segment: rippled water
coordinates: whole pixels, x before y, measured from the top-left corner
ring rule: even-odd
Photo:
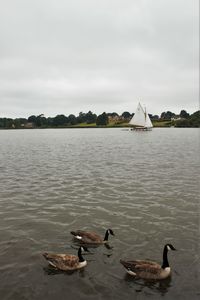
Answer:
[[[0,299],[30,299],[117,299],[199,299],[199,201],[199,129],[171,129],[155,129],[151,132],[131,132],[124,129],[74,129],[18,130],[0,131]],[[110,238],[111,249],[100,246],[87,255],[88,266],[84,269],[70,274],[52,272],[41,254],[44,250],[62,253],[77,253],[69,232],[76,229],[91,229],[103,236],[106,228],[112,228],[116,236]],[[147,258],[161,262],[163,245],[170,241],[179,251],[169,253],[169,261],[172,268],[172,277],[161,282],[147,282],[129,277],[119,262],[119,258],[130,258],[134,259]]]

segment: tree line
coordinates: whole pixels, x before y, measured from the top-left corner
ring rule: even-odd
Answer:
[[[104,112],[98,116],[90,111],[86,113],[80,112],[78,116],[71,114],[67,116],[63,114],[57,115],[54,117],[46,117],[42,114],[38,115],[32,115],[27,118],[14,118],[16,119],[8,118],[0,118],[0,129],[7,128],[5,129],[14,128],[60,128],[73,126],[81,124],[86,126],[90,125],[99,126],[105,126],[109,124],[118,125],[122,125],[128,123],[132,117],[133,117],[134,113],[130,113],[126,111],[120,115],[115,112],[109,113]],[[153,123],[156,122],[164,122],[170,126],[174,125],[176,127],[200,127],[200,111],[197,111],[190,115],[186,110],[181,110],[180,114],[178,115],[170,111],[162,112],[160,116],[156,115],[148,114]]]

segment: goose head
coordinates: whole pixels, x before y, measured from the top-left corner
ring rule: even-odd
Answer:
[[[177,248],[176,250],[172,244],[166,244],[165,246],[168,251],[173,250],[173,251],[177,251]]]
[[[107,229],[108,233],[112,235],[113,237],[115,235],[112,229],[108,229],[108,231]]]
[[[81,246],[80,248],[81,252],[86,251],[84,252],[89,252],[88,248],[84,246]]]
[[[109,233],[110,234],[114,236],[114,233],[112,229],[107,229],[105,235],[104,239],[104,243],[108,242]]]

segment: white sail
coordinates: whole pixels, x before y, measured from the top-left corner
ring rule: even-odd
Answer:
[[[145,127],[148,128],[152,128],[153,126],[152,122],[151,121],[147,112],[146,111],[145,109]]]
[[[148,114],[142,107],[140,103],[139,103],[136,111],[132,119],[130,120],[129,124],[136,126],[147,128],[152,128],[153,126]]]

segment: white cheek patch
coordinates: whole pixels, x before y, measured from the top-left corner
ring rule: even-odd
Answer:
[[[82,237],[77,235],[76,237],[75,235],[75,238],[81,240],[82,238]]]
[[[171,249],[168,245],[167,248],[168,250],[172,250]]]
[[[136,275],[137,274],[132,271],[127,269],[127,272],[129,275],[136,276]]]

